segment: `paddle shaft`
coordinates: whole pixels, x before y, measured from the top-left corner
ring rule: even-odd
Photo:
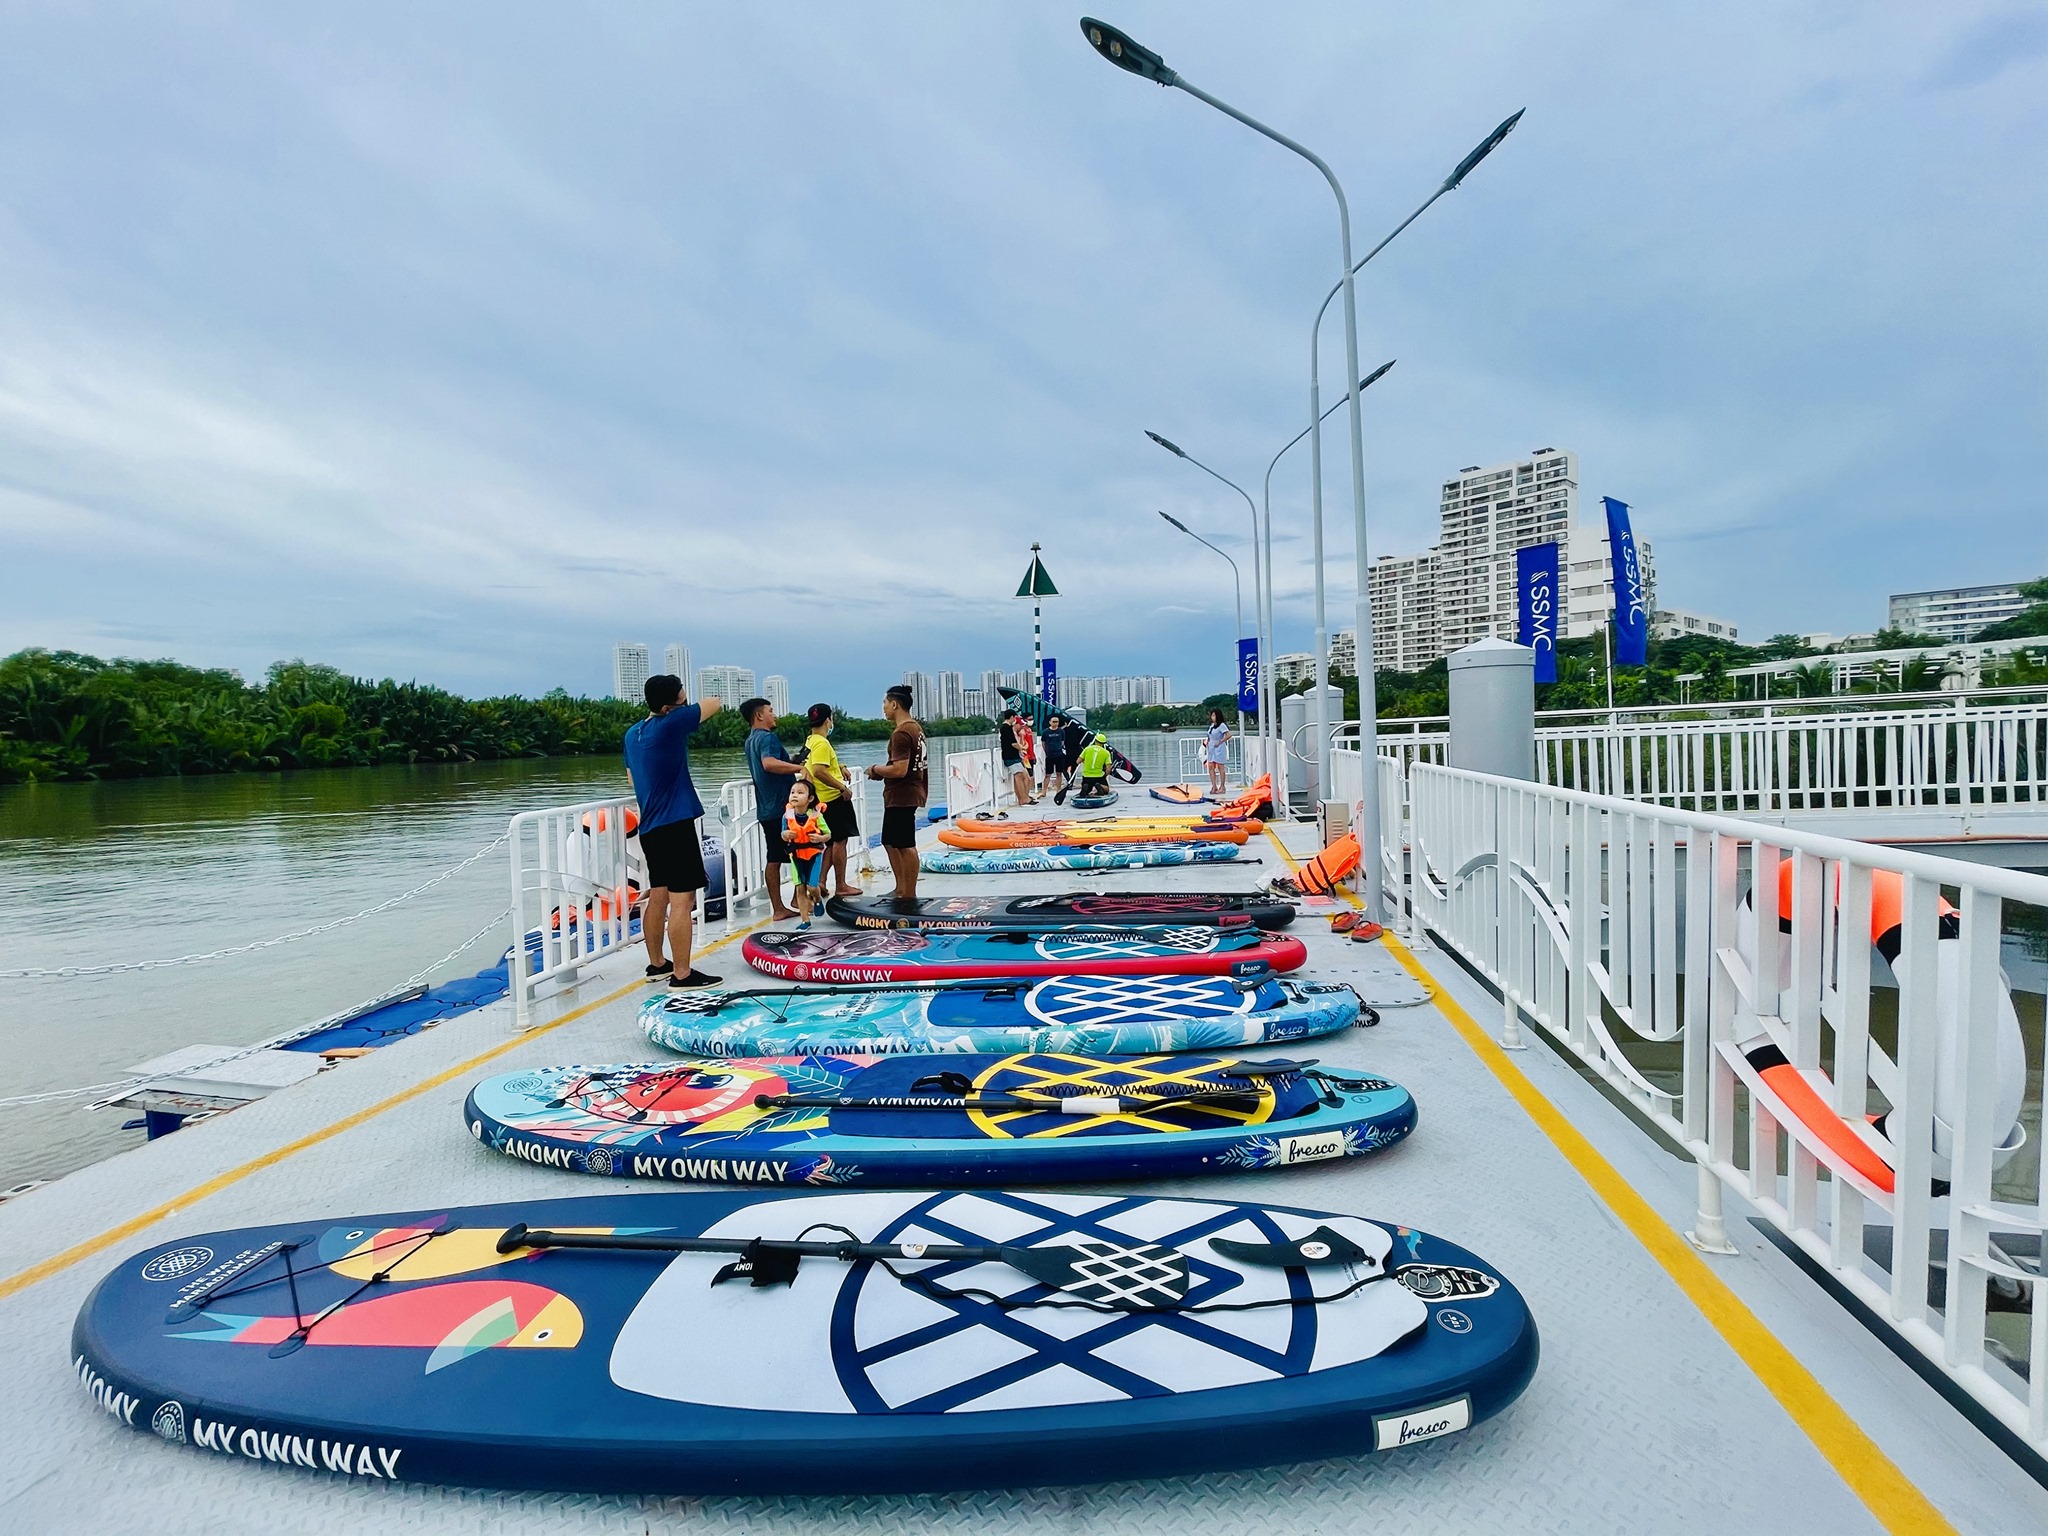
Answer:
[[[616,1250],[740,1255],[755,1247],[808,1257],[832,1257],[850,1262],[865,1259],[899,1260],[908,1259],[981,1262],[1004,1260],[1005,1251],[1002,1247],[805,1241],[759,1238],[698,1238],[640,1234],[599,1234],[559,1232],[516,1225],[503,1232],[496,1246],[501,1253],[519,1248]]]

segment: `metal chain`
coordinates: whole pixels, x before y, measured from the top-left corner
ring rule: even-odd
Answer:
[[[24,1107],[71,1098],[122,1090],[147,1079],[139,1078],[123,1079],[71,1088],[0,1098],[0,1109]],[[508,917],[513,909],[508,905],[476,932],[442,957],[413,974],[404,984],[408,987],[421,982],[480,941]],[[270,1048],[266,1043],[258,1043],[208,1064],[208,1070]],[[346,1017],[357,1010],[345,1010],[339,1017]],[[357,1008],[365,1008],[371,1005],[367,1002]]]
[[[503,846],[509,834],[502,834],[478,852],[414,888],[365,909],[322,924],[275,937],[201,953],[155,959],[80,966],[0,968],[0,980],[80,977],[148,971],[173,966],[205,962],[263,950],[337,930],[391,909],[439,885]]]

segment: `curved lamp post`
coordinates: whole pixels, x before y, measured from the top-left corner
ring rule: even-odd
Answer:
[[[1252,546],[1254,561],[1255,636],[1261,651],[1257,691],[1261,740],[1266,737],[1271,724],[1269,690],[1266,684],[1267,672],[1270,665],[1271,621],[1270,609],[1261,607],[1260,588],[1260,510],[1243,489],[1156,432],[1147,430],[1145,435],[1159,446],[1203,471],[1235,491],[1245,499],[1252,521]],[[1161,516],[1194,537],[1200,538],[1161,511]],[[1240,639],[1243,631],[1240,593],[1238,629]],[[1239,710],[1240,735],[1244,729],[1243,712]],[[1268,572],[1266,588],[1270,597],[1270,576]],[[1270,558],[1270,539],[1266,554]],[[1270,770],[1270,761],[1263,766]]]
[[[1173,527],[1202,544],[1226,560],[1232,569],[1235,592],[1237,635],[1242,637],[1242,585],[1239,569],[1234,559],[1213,543],[1195,532],[1177,519],[1161,510],[1158,514]],[[1238,714],[1240,736],[1244,730],[1244,715],[1240,708]]]

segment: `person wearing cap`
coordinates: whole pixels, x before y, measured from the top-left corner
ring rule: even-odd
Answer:
[[[671,989],[714,987],[720,979],[691,967],[697,894],[708,885],[698,827],[704,809],[690,774],[688,740],[702,722],[718,714],[722,703],[715,697],[696,704],[684,701],[682,678],[669,673],[648,677],[643,692],[649,714],[626,730],[622,748],[640,811],[638,836],[650,886],[642,908],[642,932],[649,959],[645,975],[651,980],[667,975]]]

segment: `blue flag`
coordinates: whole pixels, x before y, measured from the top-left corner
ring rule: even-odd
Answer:
[[[1649,602],[1632,532],[1627,505],[1610,497],[1602,498],[1606,510],[1615,597],[1615,665],[1647,667],[1650,618]]]
[[[1534,650],[1534,680],[1538,683],[1553,683],[1557,680],[1556,647],[1559,606],[1559,546],[1555,541],[1521,548],[1517,552],[1518,614],[1517,642]]]
[[[1044,657],[1041,663],[1040,696],[1048,706],[1057,708],[1057,666],[1056,659],[1052,657]]]
[[[1238,665],[1237,706],[1240,713],[1255,714],[1258,708],[1260,675],[1257,638],[1241,638],[1238,643]]]

